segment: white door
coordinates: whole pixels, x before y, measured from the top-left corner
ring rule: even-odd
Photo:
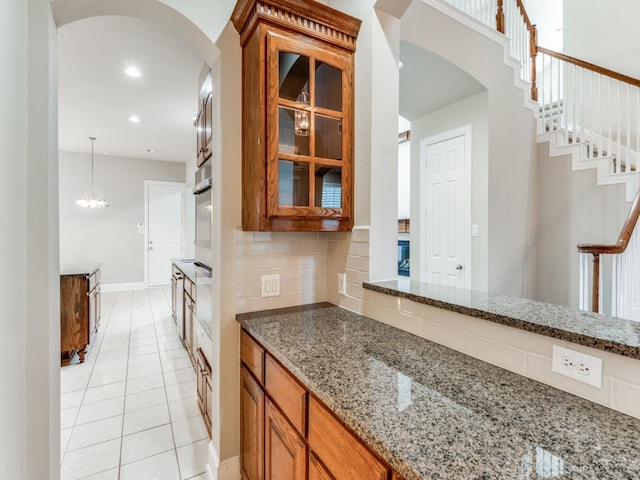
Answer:
[[[464,128],[421,141],[421,218],[425,226],[421,230],[421,260],[420,281],[470,289],[470,197],[468,176],[470,127]]]
[[[169,285],[171,280],[171,258],[180,256],[182,252],[183,226],[183,202],[184,184],[171,182],[155,182],[149,181],[145,183],[146,197],[146,246],[147,286],[154,286]]]

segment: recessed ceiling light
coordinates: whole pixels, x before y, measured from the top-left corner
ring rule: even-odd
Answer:
[[[159,150],[148,148],[146,150],[147,153],[159,153]]]
[[[133,123],[138,123],[140,122],[140,118],[138,117],[139,116],[133,115],[129,117],[129,121]]]
[[[125,72],[128,76],[135,77],[137,77],[136,78],[141,76],[141,72],[137,68],[133,66],[129,66],[125,71]]]

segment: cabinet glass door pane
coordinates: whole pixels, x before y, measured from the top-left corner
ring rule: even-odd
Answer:
[[[335,167],[316,165],[315,172],[315,207],[339,209],[342,208],[342,167]]]
[[[315,155],[317,157],[340,160],[342,159],[342,120],[338,118],[334,118],[321,115],[315,115],[315,132],[316,136]]]
[[[290,161],[281,159],[279,162],[279,171],[278,175],[279,183],[279,206],[309,206],[309,164],[301,162]]]
[[[279,107],[279,152],[284,153],[309,156],[310,152],[309,148],[309,136],[301,136],[295,134],[295,110],[290,108],[283,107]]]
[[[315,64],[315,105],[320,107],[342,112],[342,71],[328,64],[318,60]]]
[[[293,53],[285,52],[280,51],[279,54],[279,97],[285,99],[295,101],[303,90],[309,92],[309,57]]]

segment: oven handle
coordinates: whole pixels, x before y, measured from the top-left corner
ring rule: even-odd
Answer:
[[[203,193],[210,189],[212,186],[212,178],[206,178],[193,187],[193,194],[196,195]]]

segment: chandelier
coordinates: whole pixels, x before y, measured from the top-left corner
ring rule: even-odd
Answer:
[[[84,208],[92,208],[90,209],[110,207],[106,199],[94,195],[94,142],[96,139],[96,137],[88,137],[91,141],[91,193],[88,195],[83,195],[75,202],[79,207]]]

